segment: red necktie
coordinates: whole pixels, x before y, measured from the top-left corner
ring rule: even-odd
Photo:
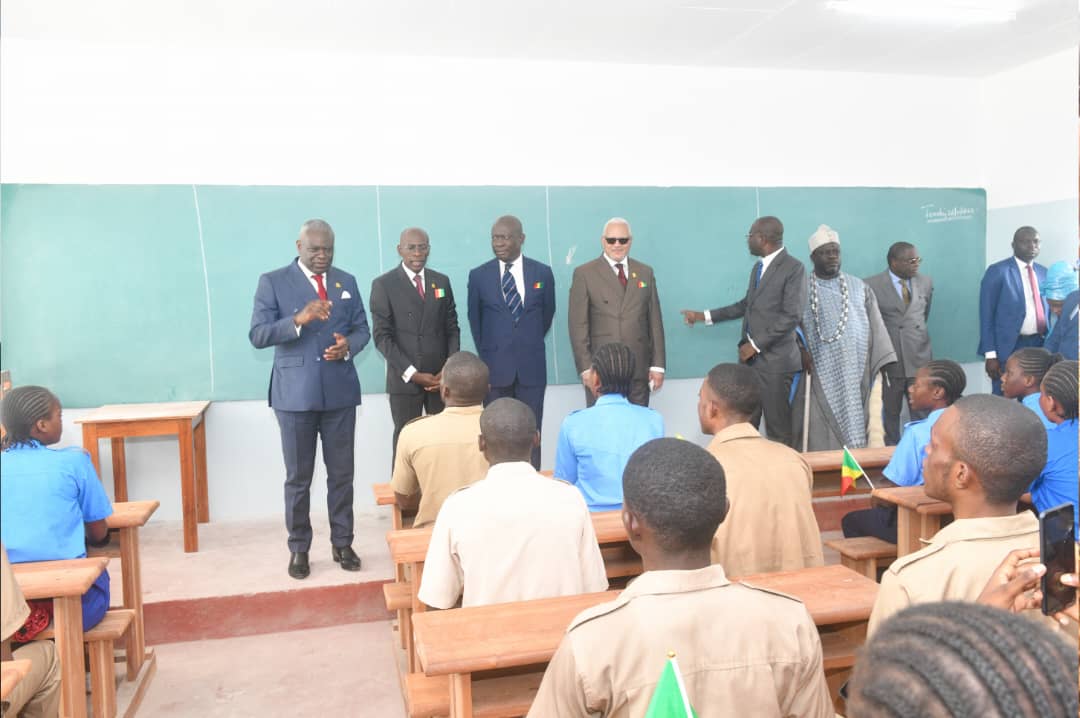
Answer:
[[[616,263],[616,267],[618,275],[618,278],[624,289],[627,285],[627,279],[623,267],[622,263]]]
[[[423,284],[423,281],[421,275],[417,274],[414,277],[414,281],[417,290],[421,299],[424,299],[425,295]]]
[[[1032,295],[1034,300],[1037,328],[1037,333],[1041,335],[1046,333],[1047,324],[1041,296],[1039,290],[1039,284],[1032,266],[1029,262],[1027,265],[1028,276],[1032,291]]]
[[[327,301],[328,297],[323,281],[322,274],[316,274],[311,276],[315,281],[317,285],[317,289],[319,298],[323,301]]]

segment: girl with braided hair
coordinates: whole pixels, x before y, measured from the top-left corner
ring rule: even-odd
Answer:
[[[1044,376],[1050,368],[1064,359],[1061,354],[1052,354],[1042,347],[1026,347],[1016,351],[1007,359],[1001,379],[1002,395],[1007,398],[1016,399],[1035,412],[1048,430],[1055,426],[1040,407],[1040,386]]]
[[[4,398],[0,412],[6,432],[0,455],[0,536],[12,563],[73,559],[86,557],[86,541],[99,545],[109,537],[105,519],[114,512],[88,455],[80,448],[52,449],[47,447],[60,441],[62,430],[61,404],[48,389],[36,385],[13,388]],[[87,631],[101,620],[109,606],[109,576],[106,570],[83,596],[83,628]]]
[[[1051,367],[1042,380],[1040,403],[1042,410],[1053,423],[1053,428],[1048,431],[1048,453],[1046,466],[1030,488],[1031,500],[1037,511],[1043,511],[1068,502],[1073,504],[1075,537],[1080,540],[1078,481],[1078,384],[1078,361],[1062,361]]]

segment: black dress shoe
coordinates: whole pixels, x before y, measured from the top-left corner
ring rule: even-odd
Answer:
[[[361,568],[361,559],[353,550],[350,545],[342,547],[333,547],[332,552],[332,557],[335,562],[339,563],[344,570],[353,571],[359,571]]]
[[[288,574],[295,579],[303,579],[309,576],[310,570],[308,556],[308,552],[292,552],[288,568]]]

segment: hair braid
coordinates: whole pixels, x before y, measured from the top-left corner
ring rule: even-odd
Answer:
[[[624,396],[630,396],[631,383],[635,370],[635,358],[629,347],[624,344],[615,342],[603,345],[593,354],[592,368],[600,376],[600,394],[620,394]]]
[[[1009,356],[1009,360],[1015,360],[1020,370],[1024,375],[1034,378],[1036,385],[1040,383],[1048,370],[1054,365],[1064,359],[1063,355],[1056,353],[1052,354],[1047,350],[1041,347],[1026,347],[1018,350]]]
[[[1058,362],[1048,370],[1042,380],[1041,390],[1056,401],[1061,407],[1066,420],[1078,418],[1078,372],[1080,365],[1076,360]]]
[[[929,361],[923,368],[927,370],[930,380],[933,384],[942,388],[945,393],[945,398],[948,405],[952,405],[955,401],[961,397],[966,387],[966,376],[962,368],[957,362],[946,359]]]
[[[4,449],[30,442],[32,438],[31,433],[37,421],[47,418],[53,406],[58,400],[49,390],[43,387],[30,385],[18,387],[12,390],[4,397],[0,411],[0,418],[7,433],[3,440],[2,447]]]

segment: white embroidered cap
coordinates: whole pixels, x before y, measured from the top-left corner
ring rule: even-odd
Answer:
[[[839,238],[838,233],[827,225],[821,224],[814,234],[809,239],[809,248],[811,253],[820,247],[826,244],[833,243],[839,244]]]

